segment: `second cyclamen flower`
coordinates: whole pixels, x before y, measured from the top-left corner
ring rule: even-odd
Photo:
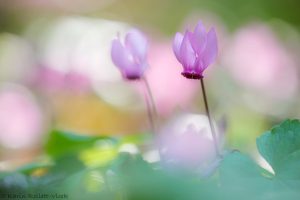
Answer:
[[[136,30],[132,30],[126,35],[124,43],[122,42],[120,38],[114,39],[112,43],[111,55],[113,63],[118,67],[122,74],[124,78],[131,80],[140,79],[148,65],[147,62],[147,55],[148,43],[145,37],[140,31]]]
[[[203,78],[203,72],[209,65],[215,61],[217,54],[217,41],[216,34],[214,28],[212,28],[206,33],[205,29],[201,22],[199,22],[193,33],[187,30],[184,35],[177,33],[174,39],[173,46],[173,50],[177,59],[183,66],[184,70],[181,74],[187,78],[194,79],[198,79]]]

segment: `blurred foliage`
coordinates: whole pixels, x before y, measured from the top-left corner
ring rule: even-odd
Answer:
[[[24,3],[20,5],[15,1],[5,2],[0,2],[0,31],[19,32],[25,24],[33,20],[38,16],[44,18],[50,19],[58,16],[62,16],[68,14],[72,15],[77,14],[116,19],[121,19],[128,22],[142,24],[146,26],[150,26],[155,27],[166,33],[173,34],[185,18],[191,13],[199,14],[209,12],[214,13],[220,17],[228,27],[235,28],[243,24],[252,20],[258,20],[269,21],[275,19],[279,19],[285,21],[294,26],[299,30],[300,26],[299,3],[297,0],[288,0],[284,1],[276,0],[224,0],[166,0],[162,1],[158,0],[142,0],[138,1],[132,0],[126,0],[122,1],[113,1],[105,6],[96,6],[91,10],[80,10],[80,8],[71,10],[67,7],[60,8],[56,6],[50,7],[39,7],[39,5],[32,7],[28,4]]]
[[[234,199],[281,200],[286,199],[293,200],[299,199],[300,195],[299,191],[300,181],[299,169],[300,165],[299,159],[300,143],[300,122],[296,120],[287,120],[265,133],[257,139],[257,147],[262,156],[267,160],[274,170],[274,174],[262,168],[248,156],[236,151],[227,151],[213,175],[204,177],[196,171],[188,171],[174,167],[172,170],[168,170],[160,163],[150,163],[144,160],[143,154],[131,154],[123,152],[116,154],[114,158],[97,166],[90,167],[84,164],[79,155],[99,142],[104,146],[108,145],[102,141],[109,141],[115,148],[123,142],[141,142],[141,138],[136,139],[132,136],[128,139],[86,136],[79,136],[75,134],[54,130],[45,146],[45,152],[52,160],[51,164],[43,164],[33,163],[14,172],[1,173],[0,189],[1,195],[14,194],[50,194],[66,195],[70,199],[126,199],[130,200],[165,199],[187,200],[202,199]],[[37,175],[33,172],[44,168],[44,173]],[[150,138],[144,137],[144,144]]]
[[[284,2],[279,0],[269,0],[265,1],[255,0],[251,1],[249,0],[245,1],[241,0],[215,0],[211,1],[205,0],[190,0],[186,1],[182,0],[152,1],[143,0],[138,3],[133,0],[126,0],[112,5],[108,11],[104,10],[109,13],[118,13],[118,17],[122,16],[130,21],[142,24],[148,23],[148,25],[152,25],[171,34],[177,31],[178,27],[187,16],[192,13],[197,14],[206,13],[210,11],[220,17],[227,26],[231,28],[235,28],[243,24],[252,20],[266,20],[281,19],[295,26],[299,29],[300,27],[300,18],[297,7],[300,3],[295,0],[289,0]],[[156,14],[152,14],[154,10]]]
[[[83,149],[85,148],[92,147],[97,141],[101,140],[105,140],[108,142],[112,142],[116,143],[116,141],[111,138],[103,136],[89,136],[79,135],[55,130],[50,133],[50,137],[45,147],[46,152],[49,156],[54,157],[54,158],[59,157],[65,154],[75,154],[79,152]]]

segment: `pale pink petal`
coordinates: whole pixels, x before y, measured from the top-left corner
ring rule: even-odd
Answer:
[[[139,64],[140,65],[135,65],[135,66],[127,70],[127,77],[141,77],[145,70],[148,66],[148,63],[145,61]]]
[[[124,48],[124,47],[118,39],[114,39],[112,43],[111,56],[113,63],[119,68],[123,71],[124,70],[132,68],[134,64],[132,56],[126,48]]]
[[[211,28],[207,35],[207,41],[205,49],[202,55],[201,55],[203,63],[204,68],[205,68],[209,65],[215,61],[217,55],[218,49],[217,44],[217,40],[216,33],[214,28]]]
[[[203,51],[206,45],[206,40],[207,38],[205,28],[201,22],[199,22],[194,31],[194,32],[191,37],[191,43],[194,50],[196,52],[199,54],[201,54]]]
[[[200,74],[204,73],[203,72],[207,66],[205,66],[202,59],[200,58],[198,58],[195,63],[195,71]]]
[[[173,50],[176,57],[179,62],[181,62],[180,51],[181,46],[183,39],[183,35],[180,33],[176,33],[173,43]]]
[[[148,47],[148,45],[146,37],[139,31],[135,29],[134,29],[127,34],[125,40],[125,45],[127,49],[131,52],[134,57],[139,59],[141,61],[145,60]]]
[[[181,61],[184,67],[187,68],[193,67],[193,66],[195,62],[196,56],[195,58],[195,53],[192,47],[190,40],[190,32],[186,31],[186,32],[183,39],[180,50]]]

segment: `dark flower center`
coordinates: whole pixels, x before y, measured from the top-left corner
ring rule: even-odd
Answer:
[[[185,77],[189,79],[199,79],[203,78],[203,75],[199,74],[200,73],[188,72],[182,72],[181,74]]]
[[[137,80],[141,78],[139,75],[128,75],[127,74],[126,79],[131,80]]]

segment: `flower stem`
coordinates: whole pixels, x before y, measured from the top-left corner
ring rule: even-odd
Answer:
[[[147,95],[145,92],[145,100],[147,107],[147,113],[149,121],[151,131],[154,133],[155,132],[155,128],[153,116],[151,109],[151,106]]]
[[[146,89],[146,91],[147,95],[145,95],[147,106],[148,113],[148,117],[150,122],[153,133],[156,133],[156,126],[155,119],[156,119],[158,115],[157,116],[157,111],[154,100],[150,87],[149,83],[146,77],[144,76],[143,75],[142,79],[145,85]]]
[[[216,154],[218,156],[220,156],[219,148],[218,145],[217,138],[214,126],[212,122],[212,121],[208,105],[207,100],[204,84],[203,78],[200,78],[200,80],[202,91],[205,107],[207,117],[208,117],[210,127],[212,135],[212,136],[214,143]]]

